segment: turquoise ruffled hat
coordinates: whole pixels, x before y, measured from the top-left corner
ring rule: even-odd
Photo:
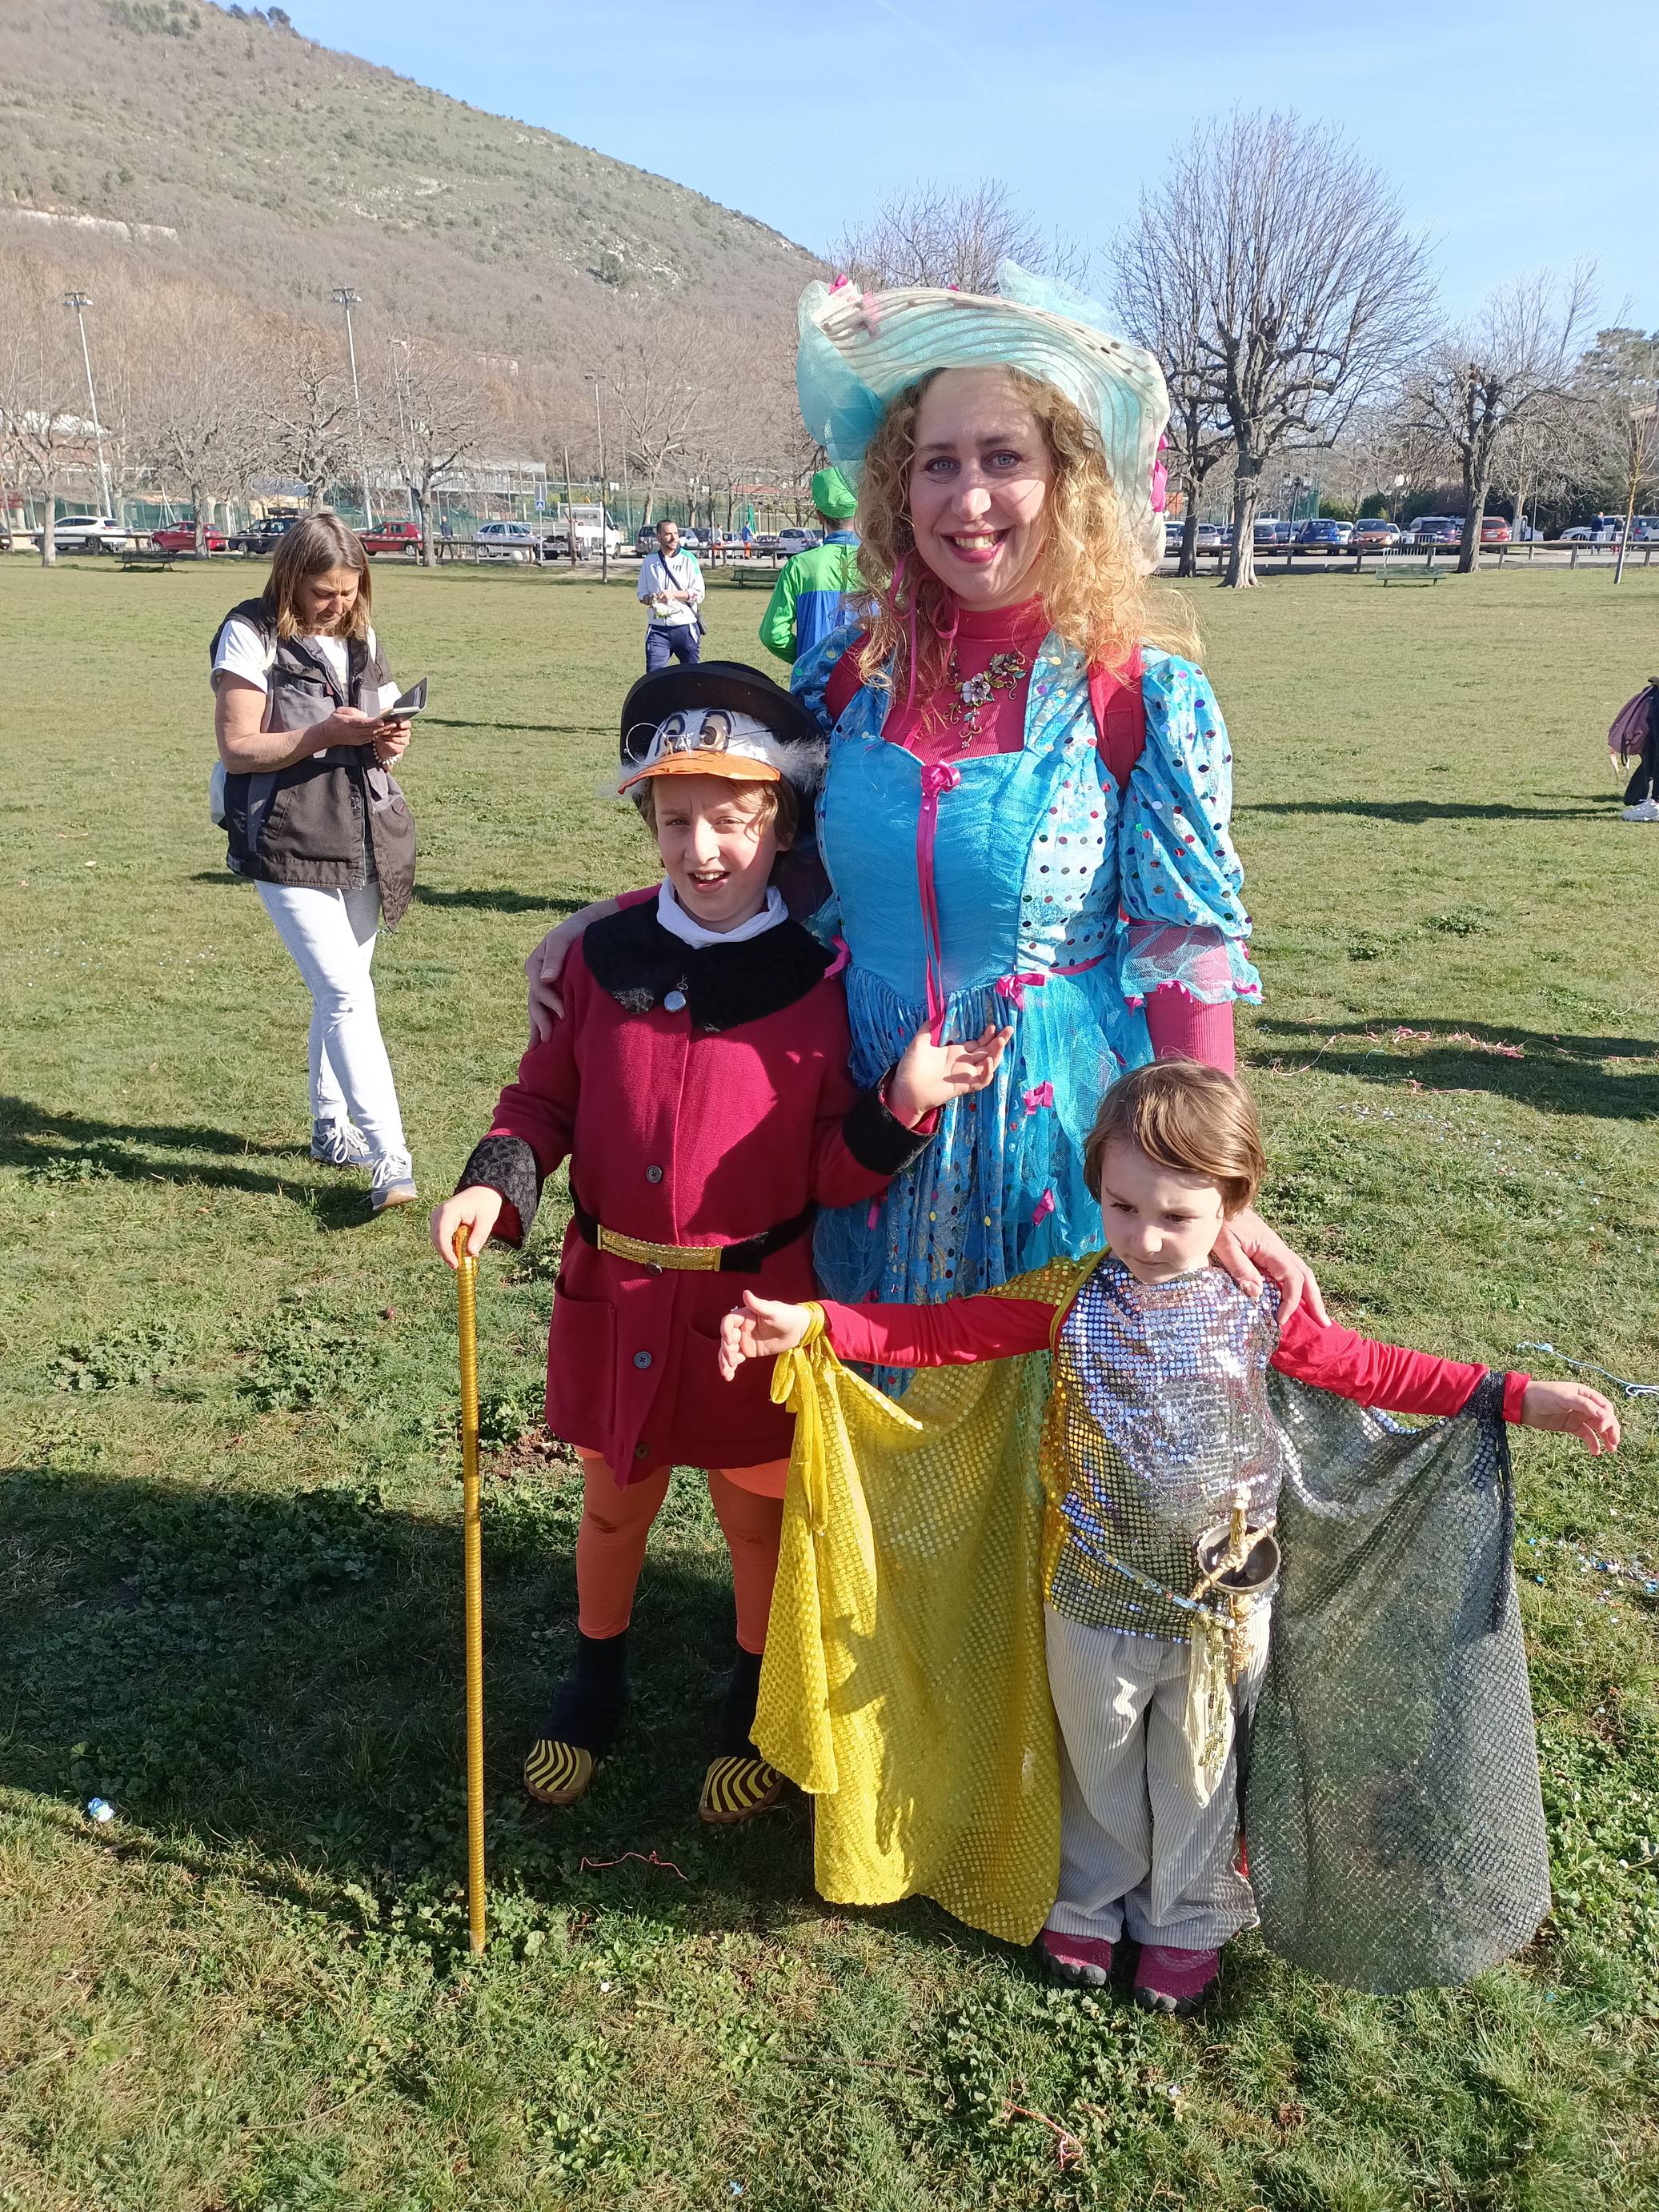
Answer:
[[[1164,376],[1154,356],[1115,335],[1101,307],[1069,286],[1037,276],[1006,259],[999,265],[994,296],[928,287],[866,293],[843,278],[832,287],[816,282],[802,296],[799,315],[798,390],[804,425],[851,484],[856,486],[866,447],[894,397],[925,375],[939,368],[998,365],[1017,368],[1060,388],[1096,427],[1143,566],[1154,568],[1163,554],[1164,525],[1152,503],[1153,475],[1170,410]]]

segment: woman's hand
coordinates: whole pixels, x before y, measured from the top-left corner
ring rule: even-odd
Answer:
[[[382,721],[378,726],[374,739],[374,747],[376,762],[382,766],[388,766],[405,752],[410,742],[411,726],[409,720]]]
[[[1304,1303],[1315,1320],[1323,1327],[1330,1322],[1319,1285],[1309,1265],[1262,1221],[1253,1207],[1235,1215],[1224,1224],[1212,1255],[1213,1262],[1225,1272],[1250,1296],[1260,1292],[1264,1274],[1276,1283],[1280,1290],[1279,1319],[1282,1324]]]
[[[587,905],[550,931],[527,958],[524,969],[530,983],[529,1001],[530,1042],[532,1048],[547,1041],[564,1012],[562,998],[557,988],[569,951],[592,924],[620,910],[617,900],[608,899]]]
[[[811,1317],[805,1305],[763,1299],[751,1291],[744,1291],[743,1303],[722,1317],[719,1362],[721,1375],[729,1382],[734,1378],[738,1369],[747,1359],[776,1356],[798,1347],[806,1333]]]
[[[886,1104],[896,1119],[912,1129],[931,1112],[951,1103],[954,1098],[982,1090],[992,1082],[1013,1031],[988,1024],[978,1039],[964,1043],[939,1045],[933,1042],[929,1030],[924,1027],[912,1040],[887,1086]]]
[[[430,1217],[431,1237],[435,1249],[453,1271],[458,1267],[455,1243],[456,1232],[464,1224],[468,1228],[467,1255],[476,1259],[483,1253],[505,1204],[500,1193],[488,1187],[474,1186],[461,1190],[434,1208]]]
[[[1530,1428],[1577,1436],[1594,1455],[1617,1451],[1620,1439],[1620,1424],[1612,1403],[1599,1392],[1575,1382],[1540,1382],[1529,1380],[1522,1396],[1522,1425]]]
[[[325,720],[310,726],[306,734],[313,750],[319,751],[333,747],[364,746],[375,742],[386,726],[379,718],[353,706],[338,707]]]

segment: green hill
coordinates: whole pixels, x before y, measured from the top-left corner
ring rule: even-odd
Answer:
[[[337,283],[357,284],[368,307],[405,331],[448,335],[507,353],[571,357],[618,292],[649,294],[775,326],[819,265],[800,248],[750,218],[550,132],[491,115],[295,33],[277,9],[271,19],[185,0],[8,0],[0,15],[0,238],[52,249],[94,242],[231,287],[260,307],[314,317]]]

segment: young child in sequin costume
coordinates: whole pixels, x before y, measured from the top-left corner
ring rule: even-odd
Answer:
[[[1045,1623],[1049,1680],[1062,1743],[1060,1892],[1040,1940],[1056,1971],[1079,1983],[1103,1984],[1124,1933],[1140,1945],[1134,1991],[1152,2008],[1190,2012],[1217,1978],[1221,1945],[1255,1920],[1254,1899],[1237,1861],[1238,1806],[1232,1716],[1253,1699],[1265,1663],[1270,1594],[1251,1609],[1233,1647],[1231,1702],[1224,1706],[1220,1756],[1200,1720],[1206,1664],[1220,1643],[1200,1590],[1207,1562],[1231,1533],[1242,1556],[1271,1529],[1292,1453],[1267,1401],[1267,1366],[1372,1407],[1442,1417],[1462,1412],[1488,1370],[1375,1342],[1297,1310],[1281,1321],[1276,1287],[1250,1297],[1209,1260],[1227,1216],[1251,1202],[1266,1164],[1252,1101],[1232,1077],[1193,1062],[1163,1060],[1132,1072],[1108,1091],[1085,1149],[1086,1176],[1101,1203],[1108,1246],[1062,1301],[1007,1291],[933,1305],[784,1305],[748,1296],[723,1323],[723,1369],[792,1349],[822,1330],[840,1358],[911,1368],[964,1363],[1054,1349],[1054,1388],[1045,1432]],[[1579,1435],[1594,1452],[1618,1446],[1613,1407],[1593,1389],[1509,1374],[1502,1385],[1506,1419]]]

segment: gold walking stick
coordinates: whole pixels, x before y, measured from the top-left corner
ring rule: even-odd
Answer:
[[[463,1466],[469,1935],[471,1953],[482,1954],[485,1944],[485,1911],[481,1536],[478,1450],[479,1422],[476,1311],[477,1261],[466,1249],[471,1228],[464,1223],[454,1235],[457,1270]]]

